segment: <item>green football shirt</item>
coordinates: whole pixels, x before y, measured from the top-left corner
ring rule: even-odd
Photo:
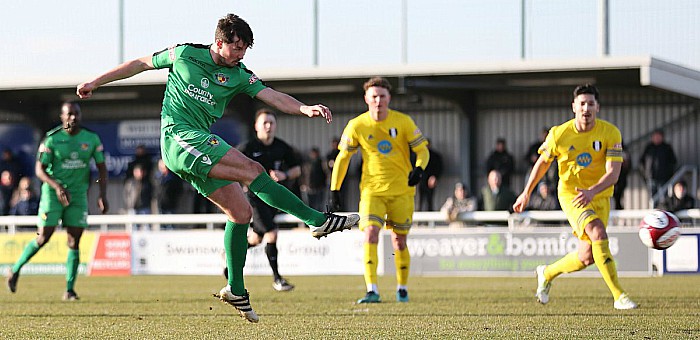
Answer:
[[[46,168],[46,172],[66,189],[74,197],[81,196],[87,196],[90,178],[90,160],[94,159],[95,163],[104,163],[103,145],[97,134],[83,128],[75,135],[70,135],[61,127],[57,127],[47,133],[45,138],[38,148],[38,159]],[[42,186],[42,196],[54,190],[45,182]]]
[[[161,111],[162,131],[173,125],[184,125],[199,130],[209,131],[210,126],[218,119],[222,117],[224,110],[232,98],[239,93],[245,93],[252,98],[266,87],[258,77],[241,63],[235,67],[226,67],[215,64],[210,54],[210,45],[184,44],[174,46],[154,54],[151,61],[156,69],[169,68],[168,79]]]

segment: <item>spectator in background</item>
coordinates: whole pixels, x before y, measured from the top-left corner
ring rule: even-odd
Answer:
[[[624,209],[623,202],[623,197],[627,184],[627,179],[631,166],[631,162],[629,154],[624,148],[622,155],[623,159],[620,172],[617,183],[614,186],[613,195],[613,199],[615,206],[615,210],[620,210]]]
[[[549,131],[546,127],[543,127],[541,131],[537,141],[533,142],[529,147],[524,158],[524,159],[528,165],[528,170],[525,177],[525,182],[527,182],[530,172],[530,171],[539,157],[539,150],[541,146],[542,146]],[[547,182],[553,195],[556,196],[556,190],[558,182],[558,168],[555,162],[548,170],[542,180]]]
[[[212,202],[195,190],[193,194],[192,203],[192,212],[195,214],[207,214],[218,213],[219,211],[214,203]],[[195,189],[190,185],[186,187],[189,189]]]
[[[132,178],[133,176],[134,167],[138,165],[140,166],[144,174],[145,178],[151,179],[152,172],[153,168],[153,157],[148,151],[145,145],[141,144],[136,147],[134,159],[128,165],[126,175],[126,179]]]
[[[650,188],[652,197],[657,191],[663,185],[672,177],[677,165],[677,161],[674,150],[671,145],[665,142],[663,130],[659,129],[653,131],[650,142],[646,146],[640,158],[640,166],[648,186]]]
[[[460,213],[473,211],[477,210],[478,203],[476,198],[470,196],[468,189],[463,183],[457,182],[454,188],[454,192],[453,196],[447,198],[440,210],[449,222],[451,227],[460,227],[465,226],[463,222],[457,220],[457,218]]]
[[[438,181],[438,179],[441,175],[443,171],[443,163],[441,155],[432,148],[431,147],[431,141],[428,139],[428,147],[430,155],[430,160],[426,167],[422,178],[417,187],[418,201],[418,211],[434,211],[434,194]]]
[[[1,215],[8,215],[10,210],[11,205],[11,201],[13,193],[16,187],[14,174],[9,170],[5,170],[0,173],[0,201],[2,204],[0,207],[0,211]]]
[[[488,175],[493,170],[497,170],[500,175],[503,187],[510,188],[511,178],[515,168],[514,157],[506,150],[506,140],[502,137],[497,139],[494,151],[488,156],[486,163],[486,171]]]
[[[129,214],[145,215],[152,213],[151,207],[151,203],[153,196],[153,187],[150,180],[146,175],[144,170],[141,164],[135,164],[133,168],[133,177],[128,179],[124,185],[124,201]],[[141,226],[137,225],[138,229]]]
[[[18,181],[18,186],[13,195],[9,215],[22,215],[26,216],[37,215],[39,206],[39,199],[32,187],[31,178],[27,177],[23,177]]]
[[[503,210],[512,211],[512,206],[516,200],[516,195],[511,189],[503,184],[501,175],[498,170],[491,170],[488,175],[487,181],[487,185],[484,186],[481,191],[481,200],[480,204],[481,210],[488,211],[499,211]]]
[[[325,205],[326,201],[325,194],[328,188],[327,183],[328,176],[318,147],[312,147],[309,153],[308,159],[304,165],[305,185],[309,206],[317,210],[325,210]]]
[[[695,200],[687,191],[687,184],[684,180],[680,180],[674,184],[673,189],[673,195],[665,200],[660,206],[659,208],[672,212],[676,212],[682,210],[691,209],[695,208]]]
[[[157,166],[158,171],[155,177],[157,185],[156,186],[156,197],[158,209],[160,214],[175,214],[177,211],[179,200],[183,193],[183,181],[169,170],[162,159],[159,159]],[[173,229],[173,225],[163,225],[162,229]]]
[[[329,152],[325,155],[328,172],[328,178],[332,174],[336,158],[340,151],[338,147],[340,140],[338,136],[332,138]],[[339,198],[338,207],[339,211],[348,211],[346,203],[347,203],[347,185],[342,184],[338,194],[338,200]]]
[[[548,130],[545,126],[541,131],[537,141],[533,142],[529,147],[525,155],[524,159],[528,165],[530,169],[533,167],[539,157],[539,149],[543,144],[548,133]]]
[[[1,157],[0,158],[0,174],[4,171],[9,171],[14,179],[20,178],[24,176],[22,172],[22,167],[19,161],[10,148],[3,148]]]
[[[551,190],[549,184],[545,181],[540,181],[537,187],[537,193],[532,196],[528,205],[528,210],[559,210],[560,206],[557,197],[553,194],[553,190]]]

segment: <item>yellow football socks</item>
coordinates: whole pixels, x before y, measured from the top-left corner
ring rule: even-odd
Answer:
[[[544,276],[546,280],[550,281],[558,276],[563,273],[569,273],[581,270],[586,268],[587,266],[580,261],[578,257],[578,253],[575,251],[569,253],[563,257],[552,264],[547,266],[544,271]]]
[[[616,265],[609,248],[609,242],[606,238],[605,240],[592,241],[592,252],[595,263],[604,280],[616,301],[623,291],[619,283],[616,269]]]
[[[367,286],[374,285],[376,286],[377,282],[378,253],[377,250],[378,245],[370,243],[364,243],[364,261],[365,265],[364,274],[365,281]]]
[[[408,248],[401,250],[395,250],[395,261],[396,271],[397,285],[402,286],[406,286],[408,281],[410,266],[410,254]]]

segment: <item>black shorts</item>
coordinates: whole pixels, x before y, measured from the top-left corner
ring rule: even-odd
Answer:
[[[274,221],[274,217],[281,212],[277,209],[268,205],[256,196],[249,196],[249,200],[253,210],[253,221],[251,225],[253,232],[254,232],[261,237],[266,233],[278,229],[278,225]]]

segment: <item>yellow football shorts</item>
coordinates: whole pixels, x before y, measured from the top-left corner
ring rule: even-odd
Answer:
[[[581,240],[591,242],[588,236],[585,232],[585,226],[596,219],[600,219],[603,224],[606,228],[608,223],[610,210],[610,197],[595,197],[592,202],[583,207],[575,207],[573,203],[574,196],[562,195],[559,198],[560,205],[566,216],[569,223],[573,229],[573,233]]]
[[[410,194],[399,196],[375,196],[367,195],[361,197],[359,207],[359,213],[361,217],[359,224],[360,230],[364,231],[368,226],[372,225],[391,230],[397,234],[405,235],[409,233],[412,223],[412,217],[414,210],[414,194]]]

